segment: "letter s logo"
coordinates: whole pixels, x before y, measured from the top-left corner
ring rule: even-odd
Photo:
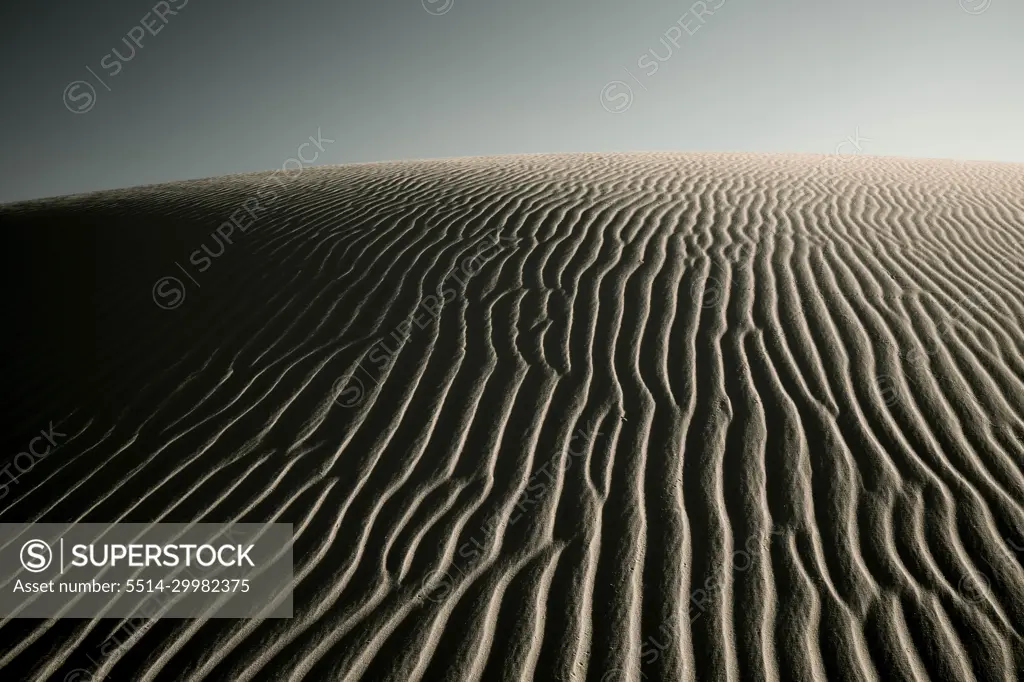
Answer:
[[[96,92],[94,87],[89,82],[79,80],[69,83],[66,87],[63,94],[63,98],[66,108],[73,113],[78,114],[86,113],[92,109],[96,101]]]

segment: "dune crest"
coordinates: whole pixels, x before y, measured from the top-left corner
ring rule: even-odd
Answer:
[[[75,299],[91,320],[72,348],[32,341],[40,360],[13,381],[8,404],[28,431],[51,420],[68,437],[0,500],[0,520],[282,521],[295,523],[295,616],[292,620],[161,621],[99,656],[119,621],[4,621],[0,627],[0,670],[30,679],[62,679],[78,668],[110,680],[766,680],[1015,679],[1024,656],[1024,165],[864,157],[654,153],[516,156],[309,168],[268,205],[259,205],[265,175],[252,174],[1,206],[0,221],[42,244],[58,225],[76,224],[103,242]],[[243,205],[252,219],[211,237]]]

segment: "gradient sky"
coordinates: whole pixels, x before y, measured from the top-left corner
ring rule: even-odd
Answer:
[[[35,0],[1,5],[0,50],[4,51],[0,202],[280,167],[317,130],[330,139],[316,164],[534,152],[674,150],[833,152],[841,142],[859,135],[862,153],[1024,162],[1023,3],[1018,0],[832,0],[707,0],[701,23],[689,1],[529,0],[184,0],[105,0],[101,3]],[[121,40],[144,19],[157,34],[145,33],[133,51]],[[127,58],[115,76],[109,56],[114,48]],[[94,101],[81,83],[64,99],[66,86],[79,79],[96,89]],[[180,7],[162,23],[152,11]]]

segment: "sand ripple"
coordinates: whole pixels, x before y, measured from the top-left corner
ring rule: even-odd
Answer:
[[[1,521],[284,521],[296,524],[294,619],[161,621],[100,657],[98,650],[120,620],[0,622],[0,677],[57,681],[83,667],[97,680],[862,680],[1011,680],[1024,662],[1024,166],[857,157],[838,164],[815,156],[632,154],[503,157],[315,168],[304,172],[246,234],[237,233],[176,310],[159,310],[150,299],[151,283],[180,263],[256,191],[265,175],[235,176],[1,207],[0,220],[28,231],[71,222],[96,238],[133,244],[99,254],[90,290],[89,356],[72,379],[40,361],[7,402],[29,426],[49,417],[72,432],[66,444],[0,501]]]

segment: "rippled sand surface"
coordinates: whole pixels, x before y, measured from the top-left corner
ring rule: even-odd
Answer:
[[[0,622],[0,678],[43,680],[375,680],[1012,680],[1024,663],[1024,166],[883,158],[729,154],[621,154],[498,157],[312,168],[281,184],[253,174],[2,206],[0,223],[23,244],[24,289],[37,305],[13,312],[17,353],[3,405],[28,437],[52,421],[68,438],[0,498],[0,521],[284,521],[296,524],[294,619],[159,621],[100,656],[103,641],[124,624],[115,619]],[[235,214],[244,229],[214,230]]]

